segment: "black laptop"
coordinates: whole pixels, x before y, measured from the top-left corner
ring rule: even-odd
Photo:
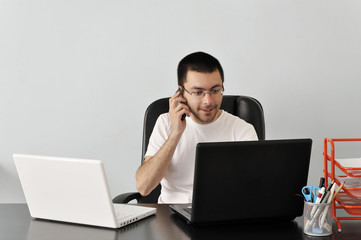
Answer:
[[[276,140],[254,141],[198,143],[196,150],[193,195],[192,204],[174,204],[169,206],[176,212],[190,223],[199,224],[220,223],[230,221],[246,221],[291,220],[303,214],[303,199],[300,191],[307,183],[312,141],[311,139],[290,139],[286,140]]]

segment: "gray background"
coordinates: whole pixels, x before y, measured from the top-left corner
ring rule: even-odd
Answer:
[[[216,1],[206,0],[167,1],[163,0],[146,1],[84,0],[59,1],[51,0],[0,0],[0,203],[25,201],[12,158],[12,153],[22,153],[100,159],[104,162],[113,196],[121,192],[135,191],[135,172],[140,162],[143,115],[147,105],[156,99],[172,95],[176,89],[176,68],[179,60],[190,52],[201,50],[216,56],[223,65],[225,72],[225,94],[239,94],[253,96],[261,102],[265,111],[267,139],[301,138],[308,137],[314,140],[309,180],[309,184],[318,184],[323,168],[323,138],[328,137],[360,137],[360,126],[361,26],[361,1],[309,0],[284,1],[252,0],[247,1],[233,0]],[[360,157],[359,145],[341,144],[339,154],[349,156]]]

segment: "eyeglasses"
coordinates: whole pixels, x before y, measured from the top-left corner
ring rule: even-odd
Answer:
[[[211,95],[209,96],[212,97],[218,97],[222,95],[224,91],[221,89],[213,89],[209,91],[199,90],[190,92],[183,87],[184,90],[194,98],[197,99],[201,99],[207,94]]]

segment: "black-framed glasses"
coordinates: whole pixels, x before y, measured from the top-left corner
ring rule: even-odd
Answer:
[[[191,92],[186,89],[183,87],[184,90],[194,98],[197,99],[201,99],[207,94],[209,94],[211,98],[212,97],[218,97],[222,95],[223,95],[223,89],[219,88],[212,89],[209,91],[199,90],[191,91]]]

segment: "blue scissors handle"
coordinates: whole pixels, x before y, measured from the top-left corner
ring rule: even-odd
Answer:
[[[313,187],[311,186],[306,186],[302,188],[302,193],[305,199],[305,201],[310,202],[312,202],[312,191]]]
[[[318,194],[318,192],[322,189],[319,187],[313,187],[314,201],[312,202],[315,202],[317,198]]]
[[[318,193],[319,192],[321,188],[312,186],[306,186],[302,188],[302,193],[304,197],[307,202],[314,202],[316,200]]]

